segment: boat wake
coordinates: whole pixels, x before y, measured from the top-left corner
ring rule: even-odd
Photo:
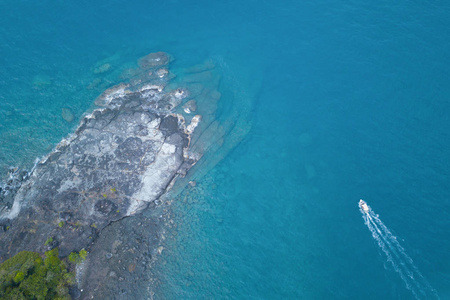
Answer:
[[[392,266],[396,273],[398,273],[402,280],[405,284],[407,289],[410,290],[416,299],[440,299],[436,291],[428,282],[420,272],[412,260],[408,255],[405,250],[400,244],[397,239],[381,220],[377,214],[364,202],[365,206],[362,207],[360,201],[360,210],[366,225],[371,232],[378,245],[385,255],[387,260]]]

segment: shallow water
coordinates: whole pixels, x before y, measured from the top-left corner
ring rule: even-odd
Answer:
[[[92,107],[93,100],[104,88],[121,81],[121,74],[141,56],[153,51],[166,51],[174,56],[173,69],[179,69],[212,60],[221,76],[219,116],[223,120],[237,120],[241,102],[245,113],[247,135],[229,155],[223,150],[202,169],[210,170],[196,185],[178,196],[173,206],[175,228],[169,229],[165,249],[155,272],[161,277],[157,297],[169,299],[230,298],[234,299],[329,298],[409,299],[413,297],[365,225],[357,206],[359,198],[365,199],[395,236],[442,300],[449,297],[449,204],[450,86],[449,4],[441,2],[367,2],[323,0],[312,3],[301,2],[249,1],[206,2],[168,1],[150,4],[138,1],[77,2],[43,1],[36,3],[4,1],[0,4],[0,137],[0,166],[3,175],[9,165],[31,166],[35,158],[46,153],[75,127],[80,116]],[[75,116],[71,123],[62,118],[62,108],[68,108]],[[106,64],[112,65],[105,73],[95,74],[95,69]]]

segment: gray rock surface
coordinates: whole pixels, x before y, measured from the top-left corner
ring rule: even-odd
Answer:
[[[114,262],[117,252],[125,245],[133,244],[135,236],[148,246],[152,243],[144,237],[157,240],[157,221],[143,216],[131,221],[126,218],[140,212],[163,195],[179,174],[183,175],[197,161],[189,156],[190,136],[200,120],[200,116],[194,117],[191,123],[186,125],[183,115],[174,113],[174,109],[182,103],[189,93],[181,88],[165,88],[170,77],[166,68],[170,59],[165,53],[159,52],[144,57],[139,61],[140,69],[139,75],[125,83],[106,90],[96,101],[97,106],[102,106],[83,118],[73,135],[61,141],[51,153],[40,161],[25,181],[11,180],[10,192],[6,193],[4,186],[0,214],[0,262],[23,250],[43,252],[57,246],[62,257],[84,248],[91,251],[79,278],[90,278],[85,285],[83,297],[92,297],[99,288],[96,281],[108,286],[98,272],[108,270],[111,280],[122,274],[113,268],[120,265],[117,261],[109,269],[107,261]],[[144,267],[137,262],[128,264],[127,269],[130,274]],[[145,225],[146,230],[138,231],[143,225],[123,225],[127,222],[139,222]],[[147,249],[138,255],[147,255],[151,260],[151,250]],[[123,236],[123,230],[137,229]],[[117,240],[120,245],[106,245]],[[134,245],[132,249],[137,252],[139,245]],[[45,242],[50,238],[54,239],[51,243]]]
[[[153,275],[152,268],[162,250],[161,241],[164,237],[164,224],[167,220],[167,215],[164,207],[157,207],[150,203],[150,207],[140,214],[114,223],[104,229],[94,245],[90,248],[90,252],[84,266],[80,266],[77,276],[79,286],[82,290],[80,299],[138,299],[161,298],[153,295],[153,289],[158,280]]]

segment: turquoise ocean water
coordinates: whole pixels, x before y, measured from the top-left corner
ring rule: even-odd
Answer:
[[[167,230],[165,248],[154,270],[159,279],[156,299],[413,299],[450,299],[450,175],[450,4],[442,1],[284,1],[76,1],[7,1],[0,2],[0,170],[3,178],[9,165],[31,167],[35,158],[46,153],[75,127],[83,113],[92,108],[94,98],[107,87],[121,81],[121,74],[140,57],[153,51],[165,51],[174,56],[173,68],[181,68],[212,60],[222,77],[219,113],[224,120],[231,106],[238,112],[241,104],[251,108],[248,120],[252,126],[245,138],[192,188],[188,188],[175,199],[172,206],[175,226]],[[360,198],[364,198],[379,217],[367,225],[356,205]],[[74,120],[69,122],[62,117],[63,110],[72,112]],[[105,72],[96,74],[95,69],[105,64],[112,66]],[[391,232],[381,231],[384,223]]]

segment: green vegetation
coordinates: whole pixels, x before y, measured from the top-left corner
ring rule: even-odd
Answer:
[[[53,238],[51,237],[49,237],[44,244],[46,246],[51,243],[53,242]]]
[[[14,278],[14,282],[17,283],[19,283],[23,281],[25,277],[25,274],[23,272],[19,271]]]
[[[80,250],[79,254],[82,260],[85,260],[87,258],[87,254],[88,254],[86,250],[85,249],[81,249],[83,250]]]
[[[65,224],[64,221],[60,221],[58,224],[58,225],[61,229],[64,225]]]
[[[40,255],[35,252],[23,251],[11,258],[0,264],[0,299],[34,299],[38,300],[53,299],[70,299],[68,288],[73,283],[74,279],[73,274],[68,272],[65,263],[58,258],[58,248],[45,252],[45,259],[42,259]]]
[[[68,258],[70,262],[78,264],[85,260],[87,258],[87,254],[88,254],[86,250],[85,249],[81,249],[79,253],[75,252],[70,253],[69,257]]]

